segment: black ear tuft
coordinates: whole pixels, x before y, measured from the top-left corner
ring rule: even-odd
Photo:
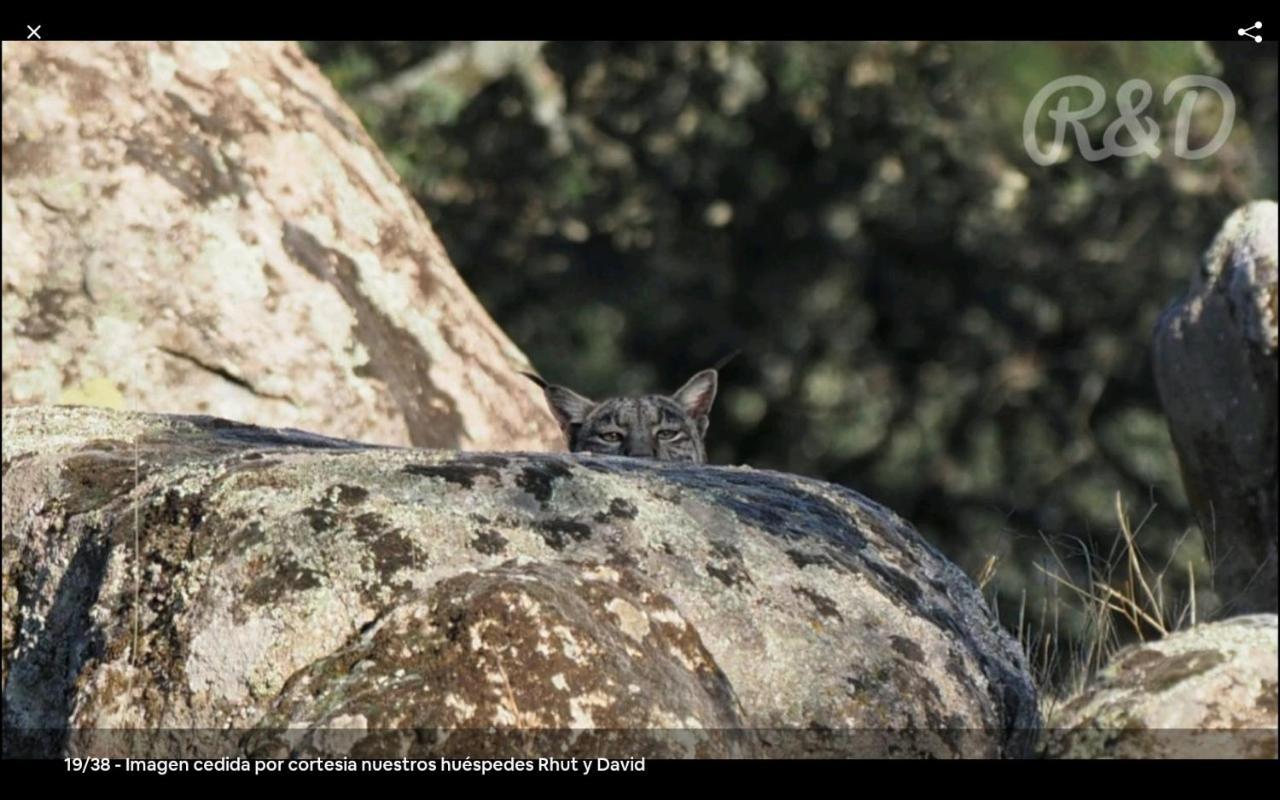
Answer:
[[[549,384],[538,376],[531,373],[521,371],[520,374],[524,376],[533,382],[545,391],[549,386]]]
[[[591,400],[565,387],[549,384],[540,378],[529,373],[521,373],[537,384],[543,391],[549,407],[572,447],[574,430],[580,426],[596,404]]]

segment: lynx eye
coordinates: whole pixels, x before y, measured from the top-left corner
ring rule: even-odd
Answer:
[[[680,437],[681,433],[678,429],[660,429],[657,434],[657,438],[668,441],[674,440]]]
[[[599,434],[598,437],[603,441],[611,443],[616,443],[622,441],[623,437],[621,433],[614,431],[608,431]]]

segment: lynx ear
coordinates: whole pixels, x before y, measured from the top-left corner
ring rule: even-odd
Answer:
[[[684,385],[672,397],[697,424],[700,434],[704,436],[709,424],[709,413],[717,391],[718,376],[715,369],[707,369],[696,374]]]
[[[549,384],[540,378],[528,373],[522,373],[542,388],[549,406],[566,437],[572,439],[572,429],[581,424],[596,404],[590,400],[565,387]]]

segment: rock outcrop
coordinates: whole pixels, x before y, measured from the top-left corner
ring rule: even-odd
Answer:
[[[95,752],[397,755],[503,753],[658,755],[786,755],[1017,756],[1029,754],[1040,731],[1036,696],[1019,647],[998,625],[973,584],[894,513],[843,487],[774,472],[562,454],[464,453],[380,447],[221,420],[62,407],[29,407],[4,411],[3,687],[6,753]]]
[[[464,285],[416,203],[327,80],[292,43],[10,42],[3,47],[3,405],[70,403],[177,413],[211,414],[273,426],[287,426],[383,444],[460,449],[560,449],[562,438],[536,389],[516,372],[528,363]]]
[[[1260,200],[1231,214],[1206,254],[1202,268],[1193,274],[1189,291],[1161,316],[1154,338],[1154,375],[1181,467],[1184,487],[1210,549],[1215,587],[1221,597],[1223,614],[1277,611],[1277,375],[1277,203]]]
[[[1265,613],[1200,625],[1156,642],[1132,646],[1121,651],[1090,686],[1049,715],[1046,754],[1052,757],[1179,758],[1277,758],[1277,616]]]

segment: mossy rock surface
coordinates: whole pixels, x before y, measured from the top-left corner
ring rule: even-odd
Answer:
[[[1277,758],[1277,616],[1271,613],[1239,617],[1178,632],[1161,641],[1132,646],[1121,651],[1090,686],[1049,713],[1046,753],[1052,757],[1183,758]]]
[[[213,419],[63,407],[27,407],[4,412],[4,707],[7,753],[123,747],[125,738],[100,732],[127,727],[151,732],[128,740],[132,751],[381,754],[568,752],[653,755],[788,755],[1019,756],[1028,754],[1039,728],[1036,694],[1017,644],[999,627],[972,582],[893,512],[848,489],[783,473],[567,454],[471,453],[367,446],[296,431],[259,428]]]

